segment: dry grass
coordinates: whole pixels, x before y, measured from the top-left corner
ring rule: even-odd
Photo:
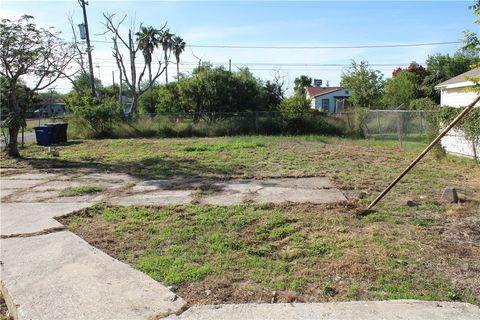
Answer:
[[[471,161],[453,157],[438,159],[428,156],[378,204],[374,213],[362,218],[355,217],[356,210],[368,204],[414,157],[425,145],[418,143],[406,143],[403,149],[395,143],[312,136],[308,137],[244,137],[197,139],[149,139],[86,141],[61,148],[59,158],[49,158],[36,146],[24,153],[28,158],[18,162],[4,160],[4,165],[41,168],[106,168],[145,179],[190,178],[209,179],[326,176],[350,198],[348,205],[304,205],[215,207],[197,205],[155,208],[121,208],[100,206],[66,220],[68,227],[94,245],[114,256],[137,267],[159,281],[177,286],[177,292],[191,303],[327,301],[410,298],[432,300],[456,300],[480,303],[480,245],[479,241],[480,201],[480,169]],[[457,188],[464,202],[460,204],[446,204],[439,201],[442,190],[448,186]],[[407,200],[413,200],[417,206],[406,206]]]

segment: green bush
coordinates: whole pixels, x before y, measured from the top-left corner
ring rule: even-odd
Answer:
[[[103,101],[96,97],[86,96],[78,96],[70,101],[70,108],[73,110],[74,114],[71,124],[76,134],[84,138],[99,138],[111,136],[113,126],[121,120],[121,111],[113,97],[108,98]]]

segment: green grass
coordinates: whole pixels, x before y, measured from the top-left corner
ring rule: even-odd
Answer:
[[[33,146],[23,150],[24,160],[0,159],[2,167],[49,168],[108,170],[131,175],[144,180],[199,177],[213,179],[325,176],[348,194],[363,191],[368,195],[363,199],[352,200],[346,205],[327,205],[245,206],[219,207],[198,205],[158,208],[118,207],[96,207],[85,214],[68,218],[68,227],[94,245],[147,273],[157,280],[179,286],[179,295],[192,302],[205,303],[270,301],[272,290],[280,291],[280,301],[315,301],[407,298],[469,301],[479,304],[480,292],[476,281],[480,276],[480,248],[468,242],[463,243],[444,238],[443,234],[468,217],[478,217],[478,204],[480,200],[480,169],[471,160],[449,156],[440,160],[429,154],[375,207],[376,212],[363,218],[354,218],[355,209],[364,207],[398,175],[425,146],[422,142],[406,141],[401,148],[398,141],[358,140],[322,136],[271,137],[244,136],[240,137],[183,139],[116,139],[78,141],[59,147],[60,157],[49,157],[41,147]],[[449,205],[439,202],[442,191],[447,186],[456,186],[468,201],[461,205]],[[217,294],[206,297],[205,288],[212,288]],[[418,205],[411,207],[406,205],[407,200],[414,200]],[[464,230],[454,230],[453,234],[465,234]]]
[[[59,195],[61,197],[70,197],[86,195],[101,192],[105,190],[105,188],[100,186],[80,186],[78,187],[72,187],[62,190]]]
[[[191,302],[201,300],[202,292],[193,292],[189,287],[194,284],[220,291],[235,288],[235,283],[248,283],[254,295],[263,291],[278,290],[280,299],[288,302],[288,296],[294,295],[296,300],[337,301],[356,299],[396,299],[455,300],[479,303],[478,291],[467,287],[459,288],[446,270],[456,265],[442,243],[441,237],[430,228],[435,223],[418,224],[414,215],[401,213],[389,218],[383,213],[359,219],[342,206],[322,205],[252,205],[221,207],[202,205],[170,206],[157,208],[121,207],[98,205],[78,215],[66,218],[65,222],[70,229],[98,247],[134,266],[162,283],[179,286],[180,295]],[[340,224],[334,217],[342,217]]]

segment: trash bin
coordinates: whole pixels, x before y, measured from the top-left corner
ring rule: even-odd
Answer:
[[[68,123],[64,122],[60,123],[59,124],[60,132],[59,134],[60,142],[67,142],[67,135]]]
[[[37,145],[47,146],[51,146],[52,144],[52,136],[53,126],[37,126],[39,127],[34,127],[36,137]]]
[[[63,142],[67,142],[67,131],[68,123],[62,123],[48,123],[44,125],[49,126],[53,128],[52,131],[52,144],[58,144]]]

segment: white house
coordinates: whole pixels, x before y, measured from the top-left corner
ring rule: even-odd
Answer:
[[[441,105],[459,108],[464,107],[471,103],[477,95],[477,93],[472,91],[467,91],[468,87],[471,87],[475,84],[471,81],[467,80],[467,77],[473,77],[480,76],[480,68],[476,68],[438,84],[435,88],[441,91]],[[447,152],[463,156],[472,157],[474,156],[474,149],[472,143],[465,139],[462,131],[458,129],[452,129],[441,141],[441,145]],[[480,146],[475,146],[478,154],[480,151]],[[480,103],[477,103],[475,107],[480,107]]]
[[[350,106],[347,99],[350,95],[350,91],[341,87],[307,87],[306,90],[307,97],[312,98],[311,108],[324,112],[333,113],[346,111],[344,110]]]

